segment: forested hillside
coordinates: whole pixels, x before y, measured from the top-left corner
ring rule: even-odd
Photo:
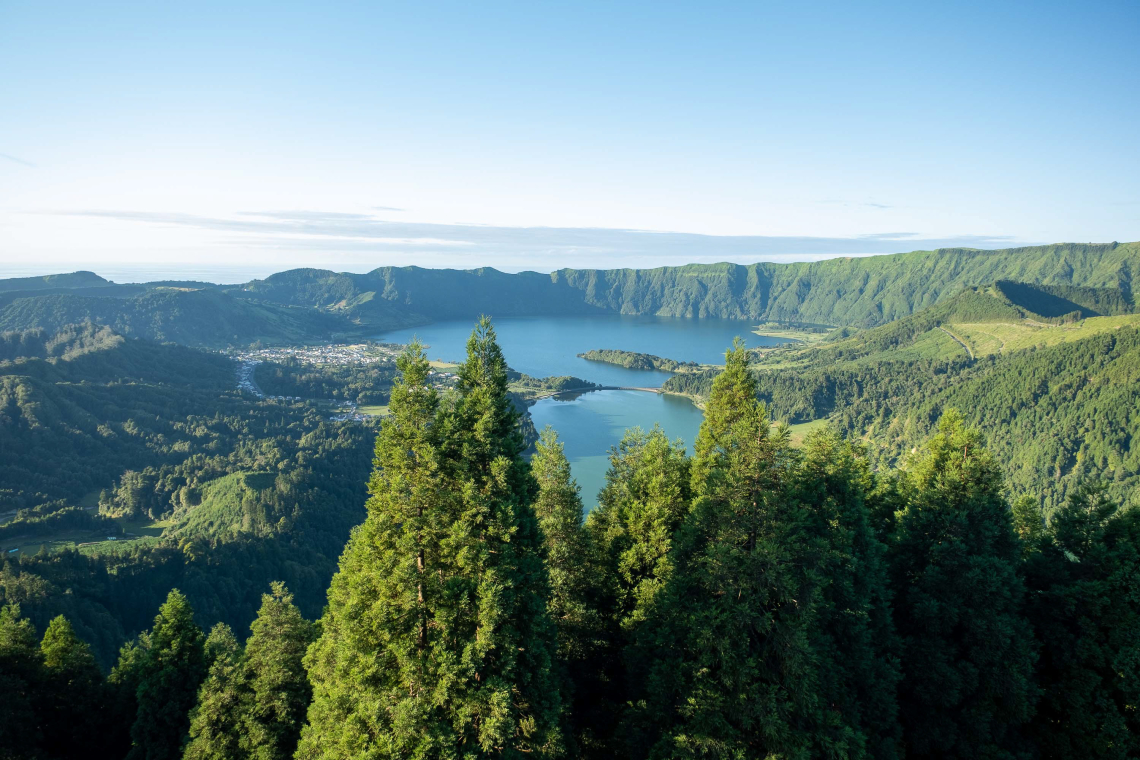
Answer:
[[[1117,289],[1079,293],[1055,288],[1051,294],[1025,284],[1005,282],[992,287],[972,288],[907,318],[807,348],[761,351],[753,364],[761,399],[768,403],[775,418],[795,423],[827,419],[847,435],[868,440],[873,461],[884,467],[894,466],[929,434],[946,408],[960,408],[969,423],[983,428],[1014,494],[1034,497],[1049,513],[1063,504],[1072,490],[1089,477],[1105,481],[1112,497],[1130,505],[1140,497],[1140,450],[1132,443],[1140,422],[1140,314],[1080,318],[1081,313],[1100,313],[1076,303],[1098,304],[1103,311],[1130,312],[1134,307]],[[702,398],[710,393],[715,371],[674,376],[664,383],[666,390]],[[1073,297],[1054,310],[1058,292]],[[1053,313],[1050,317],[1030,310],[1031,306]]]
[[[269,580],[288,580],[306,614],[317,614],[338,552],[351,529],[363,516],[364,480],[371,457],[372,429],[361,424],[335,423],[309,405],[262,400],[236,391],[235,364],[225,357],[188,348],[120,336],[108,329],[88,325],[68,328],[53,336],[41,331],[0,335],[2,350],[24,357],[0,362],[0,545],[4,550],[0,579],[0,602],[21,604],[24,614],[40,626],[64,611],[104,664],[112,662],[119,645],[143,627],[171,586],[182,587],[198,609],[238,627],[247,625]],[[35,555],[40,544],[82,547]]]
[[[753,288],[727,284],[737,267],[699,267],[594,276],[587,288],[566,284],[579,274],[525,275],[388,270],[383,290],[358,292],[364,277],[307,271],[297,292],[290,272],[244,288],[79,285],[74,292],[0,293],[0,320],[30,328],[0,333],[0,679],[8,699],[0,713],[0,746],[36,760],[79,756],[83,732],[99,726],[107,757],[310,758],[439,756],[504,757],[1075,757],[1092,745],[1121,760],[1135,756],[1138,603],[1130,589],[1140,568],[1140,317],[1131,293],[1132,245],[918,254],[801,266],[796,289],[772,290],[791,268]],[[534,431],[525,405],[546,394],[594,387],[578,377],[533,378],[511,371],[488,321],[479,322],[462,365],[427,364],[422,347],[369,346],[369,363],[320,363],[327,346],[214,353],[189,346],[298,341],[371,328],[369,319],[417,321],[425,304],[456,317],[469,308],[627,310],[692,304],[764,304],[765,315],[780,314],[794,290],[795,309],[828,309],[851,321],[808,344],[729,352],[724,370],[619,349],[586,354],[606,361],[674,370],[665,390],[694,396],[706,411],[693,456],[658,429],[630,431],[614,448],[599,505],[587,518],[556,433]],[[849,265],[880,276],[827,296],[818,287]],[[512,286],[546,282],[513,302]]]
[[[964,288],[987,287],[1006,292],[1007,299],[1045,317],[1112,315],[1132,309],[1132,273],[1140,268],[1140,244],[1069,244],[988,251],[952,249],[793,264],[697,265],[641,270],[559,270],[548,275],[531,272],[508,274],[491,269],[455,270],[383,267],[361,275],[314,269],[291,270],[233,287],[188,282],[113,285],[89,273],[0,281],[0,330],[56,329],[84,321],[107,325],[122,334],[194,345],[215,346],[324,341],[334,334],[364,336],[379,330],[459,318],[586,314],[652,315],[691,318],[720,318],[853,328],[881,325],[913,314],[959,293]]]
[[[0,293],[12,291],[32,291],[56,288],[60,289],[108,286],[110,282],[92,272],[78,271],[78,272],[30,277],[0,279]]]
[[[311,269],[288,271],[242,286],[242,292],[277,303],[318,307],[345,313],[355,319],[385,327],[392,318],[447,319],[489,313],[499,316],[591,313],[647,314],[676,317],[709,317],[842,326],[874,326],[907,316],[967,287],[987,286],[1002,280],[1061,287],[1117,289],[1131,299],[1132,273],[1140,269],[1140,243],[1103,245],[1069,244],[990,251],[950,249],[861,258],[833,259],[811,263],[735,265],[731,264],[693,265],[643,270],[560,270],[548,276],[525,272],[514,276],[488,269],[460,271],[384,267],[365,274],[343,274]]]
[[[67,325],[88,322],[107,326],[124,335],[192,345],[225,346],[230,344],[245,345],[261,340],[278,343],[326,340],[333,334],[353,328],[337,316],[315,310],[252,302],[211,289],[189,290],[154,287],[132,297],[105,297],[64,293],[14,299],[0,307],[0,331],[46,330],[54,332]]]
[[[413,343],[400,358],[388,416],[377,437],[365,520],[346,543],[318,622],[295,601],[295,583],[307,589],[304,560],[280,563],[281,547],[256,536],[207,546],[189,540],[115,562],[70,554],[4,563],[0,616],[1,740],[12,757],[313,758],[773,758],[1065,758],[1095,756],[1126,760],[1140,753],[1136,682],[1140,677],[1140,606],[1133,583],[1140,572],[1140,508],[1123,509],[1093,480],[1076,487],[1047,520],[1032,499],[1010,500],[998,461],[980,432],[949,408],[898,470],[873,468],[863,446],[825,428],[794,447],[787,427],[772,425],[747,349],[738,341],[711,386],[694,456],[658,429],[630,431],[613,450],[602,501],[583,523],[578,489],[556,432],[545,430],[530,463],[508,388],[508,368],[488,320],[474,331],[453,392],[436,389],[421,345]],[[108,675],[95,663],[116,615],[145,606],[157,617],[122,649]],[[224,478],[213,487],[226,493],[259,486],[255,476]],[[176,584],[160,605],[153,590]],[[268,583],[267,572],[278,572],[288,583]],[[232,608],[248,611],[235,625]]]

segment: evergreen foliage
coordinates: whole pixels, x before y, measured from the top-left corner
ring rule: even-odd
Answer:
[[[71,625],[64,616],[57,616],[47,627],[40,645],[44,667],[44,683],[41,688],[43,737],[43,748],[45,756],[59,758],[90,756],[116,757],[114,754],[104,754],[108,748],[100,743],[93,743],[91,738],[100,734],[107,722],[104,709],[105,689],[102,675],[88,645],[79,639]]]
[[[698,439],[692,468],[694,505],[677,539],[676,564],[660,606],[660,616],[641,637],[655,654],[648,683],[643,738],[635,738],[630,749],[639,754],[648,748],[651,757],[807,757],[813,742],[810,727],[818,718],[817,674],[810,630],[817,617],[819,589],[797,560],[803,530],[802,519],[786,492],[791,459],[786,428],[772,434],[764,406],[758,402],[743,343],[738,342],[726,357],[726,369],[715,381]]]
[[[587,528],[605,566],[604,577],[608,579],[611,614],[618,627],[628,634],[647,618],[661,589],[670,577],[673,561],[671,553],[674,535],[690,508],[690,464],[683,443],[669,440],[658,425],[650,431],[629,430],[610,454],[610,466],[597,508],[589,514]]]
[[[43,737],[38,701],[40,697],[39,690],[43,682],[43,663],[36,642],[35,631],[29,620],[21,617],[18,605],[8,605],[0,609],[0,688],[4,697],[0,700],[0,756],[5,760],[32,757],[37,753]]]
[[[136,639],[127,642],[121,647],[118,659],[107,678],[107,682],[111,695],[109,703],[110,719],[106,739],[109,753],[116,757],[125,757],[132,748],[131,730],[138,715],[138,689],[143,677],[146,658],[150,647],[150,634],[144,630]]]
[[[818,696],[831,709],[812,752],[813,756],[865,757],[883,759],[901,757],[897,699],[899,681],[898,642],[892,619],[886,548],[875,533],[870,504],[877,498],[875,480],[863,450],[841,438],[834,430],[826,427],[807,436],[794,477],[795,498],[807,521],[804,549],[822,587],[812,634],[819,675]]]
[[[184,760],[237,760],[248,756],[242,742],[242,717],[249,689],[246,671],[242,659],[242,649],[229,626],[218,622],[211,631],[204,644],[205,658],[210,663],[207,675],[199,691],[196,704],[190,714],[189,740],[183,754]]]
[[[275,581],[272,585],[272,593],[263,596],[263,603],[251,627],[251,635],[246,644],[244,654],[244,680],[249,690],[248,703],[241,725],[243,742],[252,760],[286,760],[293,757],[312,693],[303,666],[303,658],[314,637],[314,626],[303,618],[284,584]]]
[[[544,553],[550,580],[548,611],[558,631],[558,654],[565,691],[564,706],[568,716],[568,739],[573,741],[578,755],[586,757],[604,757],[614,728],[617,711],[609,671],[602,663],[612,664],[615,652],[603,619],[597,607],[602,592],[601,569],[591,535],[583,526],[583,508],[577,483],[573,479],[563,446],[552,427],[541,432],[531,462],[531,471],[539,487],[534,506],[543,538]]]
[[[978,758],[1016,757],[1025,750],[1020,728],[1031,718],[1037,692],[1032,680],[1036,651],[1032,630],[1023,612],[1024,586],[1018,572],[1021,549],[1013,529],[1009,506],[1002,495],[1002,480],[995,461],[983,447],[979,431],[967,428],[959,414],[950,410],[939,423],[939,430],[906,475],[907,505],[899,517],[891,548],[892,582],[895,595],[895,621],[902,640],[903,679],[898,700],[907,754],[935,757]]]
[[[1103,487],[1087,484],[1070,495],[1068,503],[1051,518],[1047,529],[1029,537],[1031,552],[1027,564],[1028,612],[1042,646],[1037,676],[1042,696],[1029,731],[1042,758],[1100,757],[1105,758],[1132,758],[1140,756],[1140,593],[1140,509],[1122,510],[1106,496]]]
[[[306,658],[315,695],[297,754],[302,758],[499,756],[556,755],[559,749],[559,686],[555,678],[556,638],[546,610],[546,578],[537,523],[530,502],[534,485],[524,462],[516,412],[506,393],[506,367],[489,321],[483,319],[470,339],[454,405],[443,410],[428,380],[428,362],[416,343],[398,360],[402,377],[392,389],[389,418],[378,437],[368,519],[352,536],[333,582],[320,636]]]
[[[132,746],[127,760],[174,760],[179,757],[190,726],[189,712],[195,705],[198,688],[206,674],[204,635],[193,620],[193,611],[184,595],[176,589],[171,591],[155,619],[141,663],[137,692],[137,714],[131,729]]]
[[[868,361],[870,343],[903,349],[925,316],[825,348],[781,379],[771,358],[756,360],[738,340],[708,387],[707,411],[691,457],[659,429],[630,431],[613,450],[601,503],[583,524],[579,491],[555,431],[543,430],[527,463],[525,425],[512,392],[537,387],[508,370],[489,320],[478,322],[454,390],[434,388],[421,344],[401,355],[389,410],[377,437],[365,522],[350,533],[319,625],[303,617],[324,585],[322,552],[338,545],[352,519],[360,444],[370,438],[259,405],[224,437],[203,417],[194,436],[216,451],[123,474],[104,507],[170,516],[177,525],[157,546],[89,557],[71,550],[0,563],[0,760],[49,760],[72,757],[274,760],[285,758],[681,758],[895,760],[902,758],[1132,758],[1140,755],[1140,509],[1120,503],[1131,476],[1079,483],[1096,451],[1126,462],[1137,331],[1123,329],[1052,349],[955,365]],[[95,381],[141,344],[92,327],[64,334],[5,336],[0,345],[39,353],[0,364],[0,381],[20,371],[18,388],[52,389],[53,399],[109,398]],[[1066,480],[1024,458],[1009,477],[972,423],[995,419],[999,407],[1038,422],[991,425],[987,432],[1006,467],[1011,438],[1051,419],[1089,445]],[[1124,309],[1122,279],[1115,295],[1098,286],[1004,287],[1009,305]],[[796,398],[797,389],[817,389],[797,404],[833,404],[839,428],[819,428],[802,439],[770,421],[769,410]],[[203,388],[168,377],[193,363],[161,352],[132,393],[149,404],[147,387],[172,383],[160,397],[193,396]],[[885,454],[851,435],[870,408],[912,453],[896,471]],[[24,490],[16,530],[70,517],[66,503]],[[127,643],[105,682],[96,663],[139,628],[173,585],[151,628]],[[46,419],[45,406],[17,390],[0,412],[17,408],[23,421]],[[202,636],[190,600],[203,620],[253,621],[244,646],[225,622]],[[149,447],[165,440],[158,413],[130,427]],[[301,606],[281,582],[257,598],[271,576],[299,583]],[[937,308],[982,308],[974,293]],[[971,402],[967,416],[946,407],[952,398]],[[937,419],[937,433],[923,441],[924,419]],[[821,356],[845,356],[842,367],[827,367]]]

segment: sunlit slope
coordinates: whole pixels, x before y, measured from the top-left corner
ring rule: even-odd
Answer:
[[[559,270],[548,275],[531,272],[508,274],[491,269],[441,270],[384,267],[362,275],[311,269],[290,270],[233,289],[235,295],[283,304],[310,306],[341,313],[358,322],[379,325],[398,320],[464,318],[487,312],[495,316],[600,313],[742,319],[794,323],[865,327],[885,324],[941,302],[968,287],[978,287],[1005,280],[1052,286],[1109,289],[1130,294],[1133,272],[1140,270],[1140,244],[1067,244],[988,251],[953,249],[786,264],[698,264],[650,269]]]
[[[1128,327],[1140,325],[1140,314],[1094,317],[1063,325],[1052,325],[1037,323],[1028,319],[1015,322],[965,323],[951,324],[951,328],[969,344],[975,354],[980,356],[1053,346]]]

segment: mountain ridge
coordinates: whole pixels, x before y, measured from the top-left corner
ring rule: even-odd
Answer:
[[[364,323],[380,322],[395,311],[428,320],[468,317],[486,312],[501,316],[607,313],[693,318],[756,319],[775,322],[873,327],[909,315],[965,288],[989,285],[1004,279],[1039,285],[1112,288],[1131,294],[1131,273],[1140,263],[1140,243],[1058,244],[986,251],[958,248],[810,262],[738,264],[694,264],[650,269],[556,270],[548,275],[532,272],[508,274],[487,267],[469,270],[380,267],[362,275],[313,269],[290,270],[239,286],[243,297],[336,310]]]

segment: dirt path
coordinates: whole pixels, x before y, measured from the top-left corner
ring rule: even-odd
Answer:
[[[953,333],[940,325],[938,329],[943,331],[964,348],[969,358],[973,361],[974,356],[972,351],[968,345],[961,339]]]

